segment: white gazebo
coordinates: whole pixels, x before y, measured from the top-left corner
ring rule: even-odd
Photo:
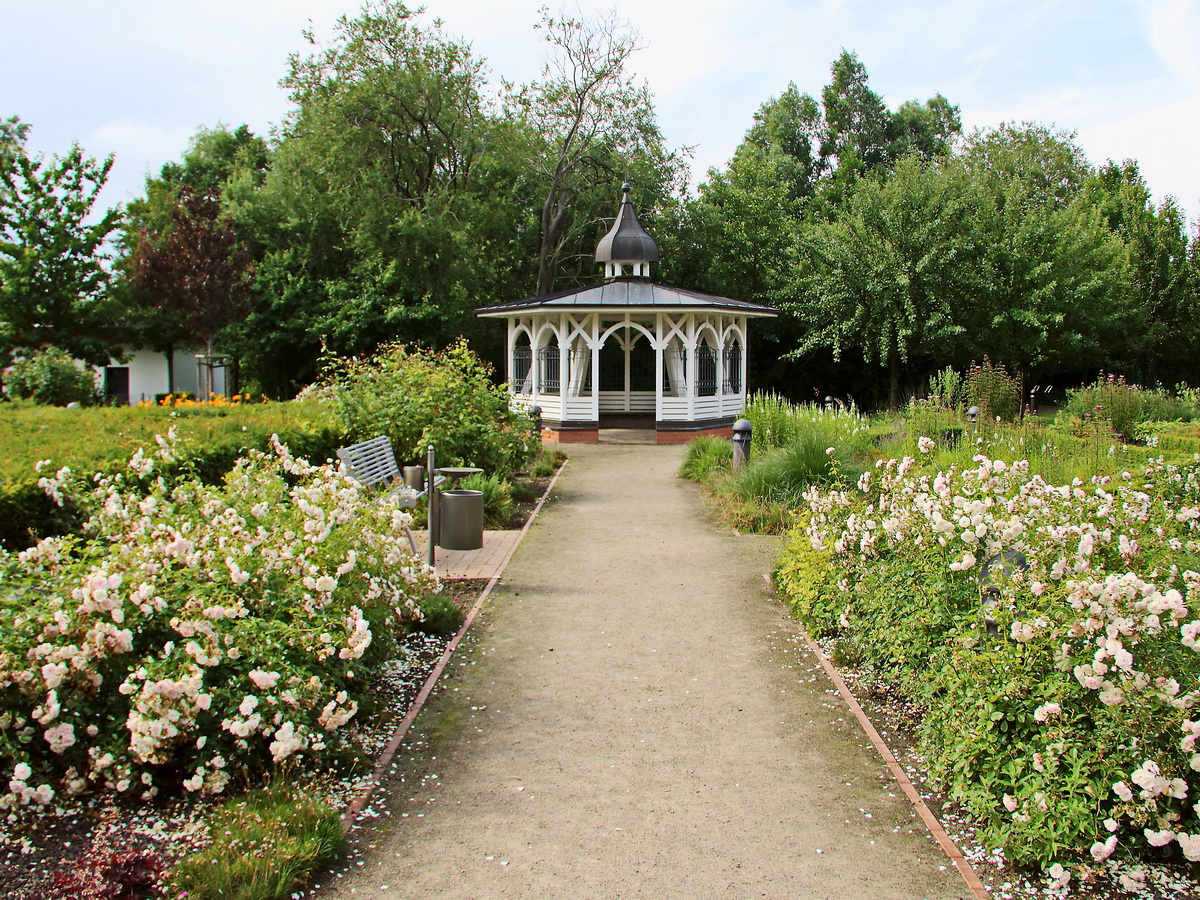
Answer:
[[[654,427],[658,443],[679,443],[701,434],[729,435],[747,400],[747,320],[779,315],[774,308],[653,283],[650,279],[650,263],[659,261],[658,246],[637,220],[626,183],[620,210],[614,225],[597,246],[595,259],[605,264],[605,279],[599,284],[479,309],[477,315],[508,320],[507,375],[513,398],[540,407],[545,437],[567,442],[598,442],[600,428]]]

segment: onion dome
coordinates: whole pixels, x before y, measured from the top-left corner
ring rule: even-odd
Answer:
[[[626,183],[622,186],[623,196],[618,214],[611,229],[598,243],[595,253],[595,261],[605,263],[605,278],[612,278],[628,275],[646,278],[650,276],[650,263],[659,261],[659,251],[656,243],[641,225],[630,201],[630,185]]]

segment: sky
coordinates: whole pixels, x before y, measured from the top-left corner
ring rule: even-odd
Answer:
[[[816,97],[829,79],[829,66],[843,49],[856,52],[889,107],[942,94],[960,108],[966,129],[1032,120],[1072,133],[1093,163],[1135,158],[1156,200],[1174,195],[1194,225],[1200,214],[1200,0],[736,0],[579,0],[564,9],[591,17],[613,9],[640,32],[643,46],[630,61],[634,72],[649,83],[668,145],[692,147],[693,184],[729,160],[761,104],[794,84]],[[360,0],[0,0],[0,119],[15,115],[33,126],[28,146],[36,152],[63,153],[77,141],[90,156],[116,156],[102,205],[122,203],[142,193],[145,177],[181,155],[199,126],[244,125],[267,135],[289,109],[286,94],[278,85],[290,54],[311,52],[304,30],[328,41],[338,16],[358,13]],[[428,0],[426,19],[441,18],[448,34],[465,39],[487,63],[492,82],[535,80],[544,64],[546,44],[534,28],[543,0]]]

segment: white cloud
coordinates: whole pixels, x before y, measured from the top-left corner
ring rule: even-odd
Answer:
[[[1144,19],[1148,39],[1163,65],[1190,88],[1200,88],[1200,4],[1193,0],[1134,0],[1134,6],[1140,10]]]

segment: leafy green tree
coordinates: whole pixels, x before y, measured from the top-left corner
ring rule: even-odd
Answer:
[[[900,404],[902,366],[958,344],[964,331],[958,306],[970,288],[972,264],[979,252],[971,234],[962,228],[969,208],[964,191],[935,165],[913,156],[901,160],[891,177],[864,179],[839,209],[835,221],[811,223],[802,233],[793,277],[781,294],[784,306],[808,331],[796,354],[820,347],[830,348],[836,361],[849,351],[859,354],[866,363],[884,367],[888,374],[888,402],[893,409]]]
[[[1076,144],[1074,132],[1058,131],[1037,123],[1005,123],[993,129],[977,129],[966,140],[960,157],[969,170],[983,180],[996,184],[1007,184],[1015,180],[1026,187],[1021,197],[1040,206],[1065,207],[1080,190],[1093,171],[1083,150]]]
[[[399,339],[439,345],[474,327],[472,309],[486,298],[493,275],[486,253],[491,235],[480,233],[480,224],[494,221],[489,207],[505,204],[505,194],[488,192],[477,181],[492,132],[481,102],[482,65],[466,45],[447,38],[438,25],[418,27],[415,13],[399,2],[369,4],[358,17],[338,19],[335,41],[306,57],[294,56],[284,81],[294,105],[282,127],[269,172],[260,188],[231,198],[234,218],[258,257],[259,306],[231,337],[246,352],[248,372],[271,392],[288,393],[315,377],[322,344],[335,354],[359,355],[386,341]]]
[[[824,126],[822,136],[821,155],[832,169],[846,166],[865,171],[885,166],[893,160],[890,148],[892,124],[891,115],[881,97],[870,88],[866,68],[855,54],[844,51],[831,66],[831,81],[822,91]]]
[[[110,210],[96,221],[89,221],[96,198],[106,181],[113,162],[111,157],[99,162],[85,156],[77,144],[64,157],[30,157],[19,143],[25,127],[9,119],[0,175],[0,324],[0,358],[9,358],[17,347],[57,346],[76,357],[101,366],[108,362],[112,345],[105,335],[105,323],[98,313],[108,276],[105,266],[104,242],[120,221],[119,210]]]
[[[1132,277],[1124,247],[1082,191],[1094,172],[1072,134],[1025,122],[974,133],[959,157],[974,190],[971,223],[986,251],[979,264],[980,287],[967,328],[974,357],[987,353],[1021,371],[1066,372],[1108,365],[1120,358],[1128,336],[1140,330],[1131,306]]]
[[[162,166],[157,177],[147,179],[144,196],[127,204],[125,233],[128,237],[126,244],[131,247],[140,229],[147,228],[158,231],[167,231],[177,205],[180,189],[186,187],[196,192],[221,197],[226,204],[260,187],[270,164],[270,150],[265,140],[243,125],[231,130],[222,124],[212,128],[200,127],[190,140],[188,148],[179,161],[169,161]]]
[[[96,398],[96,379],[92,370],[83,368],[80,363],[67,353],[54,347],[32,352],[28,357],[15,361],[6,380],[6,388],[13,397],[30,399],[44,405],[66,406],[71,403],[88,403]]]
[[[1083,192],[1097,206],[1108,228],[1121,238],[1128,249],[1132,274],[1134,313],[1130,318],[1137,327],[1121,342],[1125,347],[1122,369],[1147,384],[1159,379],[1169,384],[1195,377],[1197,367],[1191,358],[1178,352],[1179,346],[1192,346],[1200,336],[1196,319],[1200,309],[1200,280],[1190,262],[1186,220],[1172,197],[1155,206],[1135,160],[1119,164],[1109,161],[1084,183]]]
[[[756,111],[754,121],[730,166],[730,176],[745,158],[761,155],[771,158],[775,162],[776,176],[788,185],[791,198],[796,200],[812,195],[818,180],[825,172],[827,160],[819,153],[823,126],[821,107],[810,95],[800,93],[793,82],[778,98],[771,98]]]

